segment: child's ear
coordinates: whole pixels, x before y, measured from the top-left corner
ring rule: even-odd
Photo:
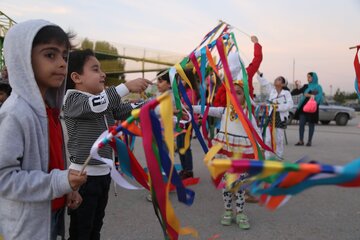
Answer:
[[[74,83],[77,84],[81,83],[80,74],[76,72],[72,72],[70,76]]]

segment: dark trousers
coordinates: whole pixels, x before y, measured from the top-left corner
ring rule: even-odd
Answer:
[[[192,157],[191,144],[190,146],[185,153],[186,154],[180,154],[180,152],[179,150],[184,147],[185,135],[186,134],[181,134],[177,136],[176,140],[180,158],[181,163],[183,170],[189,171],[193,171],[193,161]]]
[[[304,134],[306,122],[308,122],[309,128],[309,133],[308,142],[312,143],[312,138],[314,133],[315,127],[315,123],[308,121],[308,120],[305,114],[300,114],[299,117],[299,133],[300,141],[302,141],[303,143],[304,138]]]
[[[110,186],[111,179],[110,174],[103,176],[88,176],[87,181],[84,185],[80,187],[79,192],[83,199],[83,201],[77,210],[70,210],[70,226],[69,230],[70,240],[100,240],[100,234],[103,223],[103,219],[105,215],[105,210],[108,200],[108,194]]]
[[[65,214],[65,207],[62,208],[52,213],[51,214],[51,235],[50,239],[52,240],[56,240],[58,236],[61,236],[61,239],[64,240],[65,238],[65,218],[64,220]]]

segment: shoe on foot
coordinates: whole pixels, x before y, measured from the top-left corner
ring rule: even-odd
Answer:
[[[247,215],[246,215],[243,213],[238,213],[236,216],[236,222],[239,226],[241,229],[246,230],[250,229],[249,219],[248,219]]]
[[[193,178],[193,171],[183,170],[182,169],[179,173],[179,175],[182,181],[183,180],[189,178]]]
[[[297,146],[303,146],[304,144],[304,142],[303,141],[299,141],[299,142],[294,145]]]
[[[309,142],[305,145],[309,147],[312,145],[311,142]]]
[[[226,210],[222,216],[221,220],[221,224],[225,226],[227,226],[231,225],[233,217],[233,213],[232,210]]]

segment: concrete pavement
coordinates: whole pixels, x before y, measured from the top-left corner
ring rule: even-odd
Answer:
[[[223,207],[221,191],[215,189],[210,180],[209,174],[202,161],[204,155],[197,140],[193,140],[192,145],[195,175],[201,178],[200,183],[192,188],[196,193],[195,203],[190,207],[185,206],[177,201],[175,193],[170,195],[177,215],[183,226],[191,226],[197,229],[200,235],[200,239],[208,239],[216,235],[218,239],[228,239],[289,240],[296,239],[300,240],[339,239],[344,240],[349,239],[360,239],[360,189],[341,188],[333,186],[317,187],[307,190],[294,197],[284,206],[275,212],[271,212],[266,209],[255,204],[245,204],[245,210],[251,220],[251,229],[247,231],[240,230],[236,225],[225,227],[220,224],[220,217],[223,212]],[[113,187],[110,192],[110,196],[102,232],[102,239],[163,239],[161,228],[154,213],[152,204],[146,201],[145,197],[147,193],[143,191],[131,191],[118,188],[118,196],[115,198]],[[360,121],[360,117],[349,122],[348,126],[342,127],[334,125],[324,126],[320,125],[316,126],[312,147],[294,147],[298,139],[298,125],[288,126],[287,135],[289,143],[285,149],[285,157],[287,161],[293,162],[305,155],[324,163],[335,164],[344,164],[360,156],[360,130],[357,126]],[[142,147],[138,139],[135,155],[144,161]],[[187,236],[183,236],[179,239],[194,239]],[[306,126],[305,141],[307,140],[307,130]]]

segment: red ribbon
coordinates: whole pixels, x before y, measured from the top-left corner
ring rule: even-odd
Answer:
[[[357,81],[359,90],[358,88],[357,91],[358,92],[360,92],[360,65],[358,55],[360,47],[360,44],[358,47],[357,45],[357,50],[354,61],[354,65]]]
[[[142,132],[143,136],[143,144],[144,150],[146,157],[147,164],[151,178],[151,183],[153,187],[156,194],[156,198],[163,221],[166,225],[166,229],[170,239],[178,239],[178,232],[170,226],[167,220],[166,215],[166,184],[164,183],[162,173],[158,162],[152,148],[153,146],[152,126],[150,118],[150,110],[155,108],[155,107],[159,102],[155,99],[150,102],[142,107],[140,114],[140,121],[141,129],[145,129],[147,130]],[[153,184],[156,183],[156,186]]]

